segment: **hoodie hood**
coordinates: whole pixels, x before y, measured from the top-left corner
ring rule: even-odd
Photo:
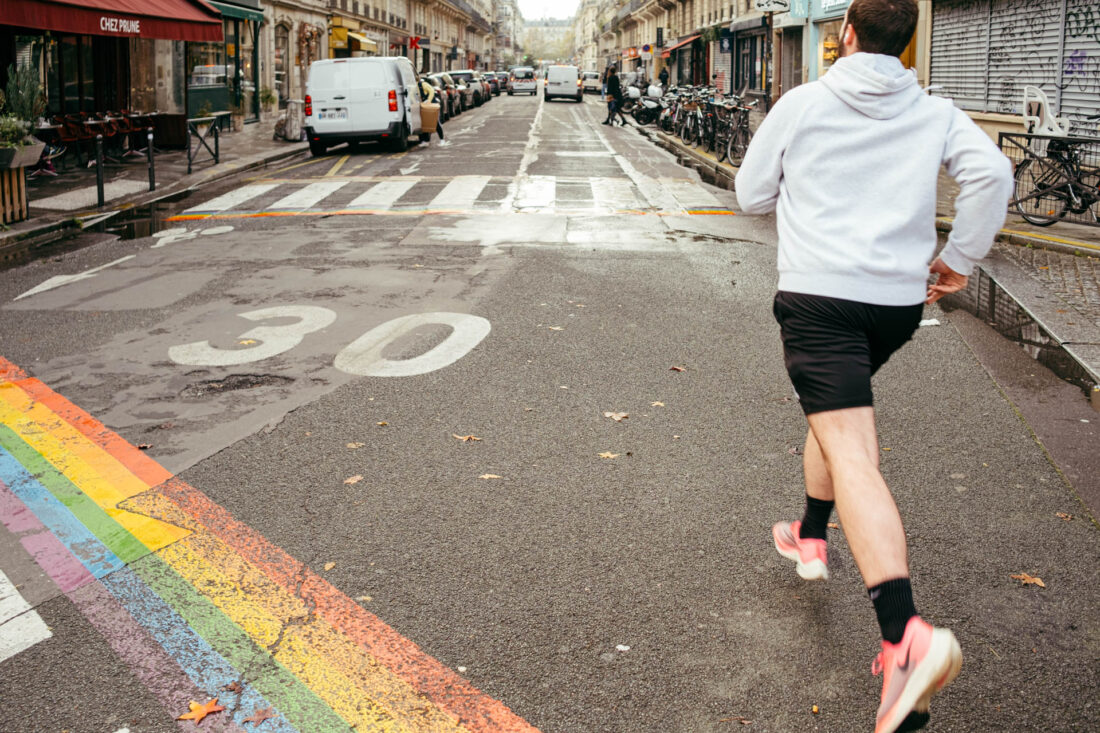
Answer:
[[[838,59],[821,79],[822,83],[846,104],[872,119],[890,119],[896,117],[916,102],[922,94],[914,74],[903,66],[898,57],[861,52]]]

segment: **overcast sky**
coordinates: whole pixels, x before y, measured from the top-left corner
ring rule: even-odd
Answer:
[[[519,0],[518,5],[525,20],[544,18],[570,18],[575,12],[580,0]]]

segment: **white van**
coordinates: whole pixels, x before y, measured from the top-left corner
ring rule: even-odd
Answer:
[[[407,57],[365,57],[321,60],[311,63],[306,89],[305,106],[305,125],[311,153],[315,156],[323,155],[328,147],[344,143],[357,143],[367,141],[388,141],[396,151],[406,151],[410,135],[423,136],[426,131],[421,130],[420,97],[417,74]]]
[[[583,91],[579,68],[571,65],[555,65],[549,67],[546,78],[544,97],[546,101],[559,97],[566,97],[579,102],[583,102]]]
[[[509,74],[509,78],[507,92],[509,96],[520,93],[528,93],[534,96],[537,92],[537,82],[535,72],[532,67],[521,66],[512,68]]]

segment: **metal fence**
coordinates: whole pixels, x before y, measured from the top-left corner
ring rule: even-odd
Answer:
[[[1100,227],[1100,138],[1082,137],[1061,137],[1020,133],[1001,133],[999,137],[1000,150],[1013,161],[1015,182],[1014,194],[1009,203],[1009,210],[1022,216],[1026,221],[1039,226],[1047,226],[1062,221]]]

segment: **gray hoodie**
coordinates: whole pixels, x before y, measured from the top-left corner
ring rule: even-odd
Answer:
[[[820,80],[794,88],[780,99],[755,134],[735,181],[738,201],[745,214],[777,213],[779,289],[884,305],[914,305],[925,300],[929,265],[938,242],[935,227],[937,178],[942,164],[961,186],[952,233],[940,256],[950,269],[967,276],[975,263],[986,255],[1004,219],[1013,184],[1010,162],[968,116],[947,100],[924,95],[914,76],[896,57],[859,53],[839,59]]]

